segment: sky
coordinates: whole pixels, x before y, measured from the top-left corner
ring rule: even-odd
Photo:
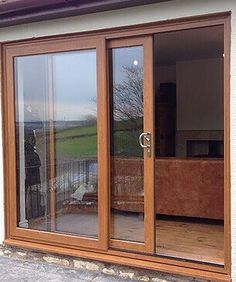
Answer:
[[[18,120],[32,121],[31,119],[43,121],[48,119],[49,89],[53,89],[54,121],[78,121],[85,120],[87,116],[97,116],[96,98],[97,94],[96,61],[96,51],[93,49],[89,50],[67,52],[45,55],[38,55],[19,57],[15,59],[15,86],[16,96],[18,97],[17,106],[19,109],[20,116],[16,116]],[[125,76],[124,68],[135,65],[139,66],[143,66],[143,54],[141,45],[136,47],[122,48],[115,49],[112,56],[113,62],[113,68],[114,82],[119,83]],[[28,114],[24,116],[23,112],[27,110],[34,115]],[[50,87],[50,80],[53,80],[53,88]]]
[[[96,86],[96,54],[94,49],[84,51],[61,53],[50,55],[39,55],[17,58],[15,66],[16,66],[15,74],[16,78],[15,83],[15,90],[18,97],[17,107],[18,106],[34,113],[34,119],[37,114],[39,120],[47,120],[47,110],[49,97],[50,79],[53,81],[53,95],[54,121],[84,120],[87,115],[92,115],[96,116],[96,97],[97,93]],[[29,120],[31,115],[27,115]],[[52,69],[51,75],[49,70]]]

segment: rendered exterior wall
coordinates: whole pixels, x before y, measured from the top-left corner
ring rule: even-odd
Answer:
[[[53,35],[78,32],[131,25],[136,24],[152,22],[191,16],[228,11],[232,11],[231,22],[231,110],[231,174],[231,222],[232,244],[232,275],[233,281],[236,281],[236,0],[175,0],[173,1],[130,8],[94,14],[80,16],[29,24],[21,25],[0,29],[0,42]],[[3,154],[2,146],[0,146],[0,243],[4,238],[4,214],[3,173]],[[0,144],[2,144],[2,124],[0,115]]]

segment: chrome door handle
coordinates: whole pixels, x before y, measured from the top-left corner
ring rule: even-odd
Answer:
[[[145,133],[141,133],[139,137],[139,142],[140,146],[144,149],[148,149],[147,150],[148,157],[151,157],[151,133],[149,132]],[[145,140],[145,145],[144,143]]]

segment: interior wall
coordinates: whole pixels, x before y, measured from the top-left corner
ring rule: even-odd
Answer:
[[[223,58],[218,58],[214,59],[194,60],[176,62],[176,65],[166,66],[157,66],[155,70],[156,92],[159,88],[161,83],[176,83],[177,123],[177,130],[223,130],[224,113],[223,106],[224,103],[222,94],[223,92]]]
[[[236,4],[235,0],[215,1],[210,0],[200,1],[195,0],[191,1],[187,0],[176,0],[172,1],[118,10],[87,15],[28,24],[19,25],[0,29],[0,42],[6,42],[12,40],[17,40],[29,38],[34,38],[59,34],[63,34],[123,26],[127,26],[137,24],[167,20],[198,15],[203,15],[227,11],[231,11],[231,89],[231,96],[230,100],[231,104],[231,142],[230,146],[231,150],[231,214],[232,221],[231,223],[232,239],[232,275],[233,281],[236,281]],[[4,207],[3,158],[2,146],[0,146],[0,234],[0,243],[4,240]],[[2,144],[2,116],[0,116],[0,144]]]
[[[156,66],[155,69],[155,75],[154,79],[156,86],[156,90],[157,92],[160,86],[160,83],[176,83],[176,66],[174,65],[170,65],[166,66]]]
[[[187,140],[216,140],[220,141],[224,140],[224,136],[223,132],[224,126],[224,115],[223,86],[223,57],[221,58],[196,60],[178,61],[177,60],[176,65],[166,66],[157,66],[155,74],[156,88],[156,95],[161,83],[176,83],[176,157],[186,157],[187,151]]]
[[[221,58],[213,59],[176,62],[176,91],[177,113],[177,130],[197,130],[201,131],[206,130],[224,130],[224,112],[223,107],[224,103],[223,98],[223,59]]]

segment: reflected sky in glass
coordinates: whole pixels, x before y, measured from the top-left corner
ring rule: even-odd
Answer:
[[[122,48],[115,48],[113,54],[113,59],[112,57],[114,69],[113,70],[113,79],[116,83],[120,83],[124,80],[126,80],[126,73],[125,68],[130,67],[139,67],[139,68],[143,67],[143,47],[141,46],[134,46],[136,47]]]
[[[54,95],[54,103],[56,104],[56,108],[54,112],[54,120],[85,120],[88,115],[96,116],[96,54],[95,50],[87,50],[72,53],[68,53],[53,55],[53,73]]]
[[[49,81],[53,81],[54,109],[54,121],[83,121],[89,116],[96,116],[96,86],[97,82],[96,73],[96,50],[90,50],[67,52],[45,55],[39,55],[18,57],[14,60],[17,67],[17,75],[23,83],[22,88],[24,92],[24,107],[34,113],[34,117],[30,114],[25,116],[25,121],[33,121],[37,120],[45,121],[48,119],[45,113],[45,103],[49,93]],[[114,79],[116,83],[120,83],[126,79],[125,67],[143,67],[143,54],[141,46],[126,48],[117,48],[113,58],[114,65],[116,65],[116,69],[114,73]]]
[[[21,87],[24,97],[24,107],[26,113],[30,112],[34,114],[25,115],[25,121],[47,120],[47,116],[42,114],[45,110],[45,103],[51,88],[49,82],[52,81],[53,83],[54,121],[71,121],[75,120],[80,121],[84,120],[89,116],[96,116],[96,57],[96,50],[86,50],[84,51],[61,53],[46,55],[38,55],[22,57],[16,57],[15,62],[17,72],[17,76],[21,83]]]

